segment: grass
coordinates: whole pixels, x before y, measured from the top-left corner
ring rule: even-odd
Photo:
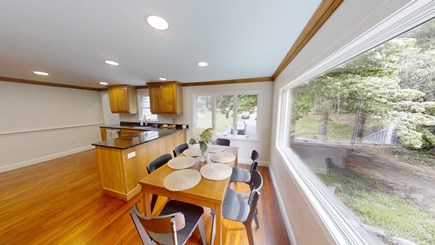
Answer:
[[[386,235],[390,238],[394,236],[401,237],[415,242],[419,244],[434,244],[435,238],[435,215],[420,209],[404,200],[394,195],[387,193],[379,183],[375,180],[345,169],[330,169],[329,174],[317,174],[327,186],[336,186],[336,196],[359,216],[363,223],[385,230]]]
[[[296,132],[296,136],[303,136],[313,138],[319,137],[319,126],[320,122],[319,120],[309,116],[306,116],[296,121],[296,127],[295,125]],[[330,140],[346,141],[350,141],[352,137],[353,127],[349,125],[338,122],[332,121],[328,121],[327,132],[327,138]]]
[[[399,158],[404,162],[406,162],[413,165],[435,166],[435,159],[434,155],[429,151],[431,150],[412,150],[401,147],[397,147],[399,148],[394,148],[391,150],[393,155],[398,158]]]
[[[233,122],[233,118],[230,116],[228,119],[224,114],[220,113],[216,113],[217,120],[216,121],[217,123],[216,128],[216,132],[222,132],[226,130],[231,126]],[[212,118],[211,112],[209,112],[203,117],[198,119],[197,127],[202,128],[206,128],[211,127],[211,122],[212,122],[211,118]]]

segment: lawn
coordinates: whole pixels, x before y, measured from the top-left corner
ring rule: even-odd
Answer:
[[[328,174],[318,174],[318,177],[328,186],[336,186],[335,195],[358,215],[363,223],[379,228],[385,231],[386,235],[390,238],[394,236],[405,238],[420,244],[434,244],[435,238],[435,219],[434,215],[423,210],[394,195],[390,194],[380,185],[374,180],[349,170],[332,168]]]
[[[296,136],[302,137],[315,138],[319,138],[319,127],[320,121],[312,116],[306,116],[296,121],[295,132],[296,130]],[[327,133],[327,137],[329,140],[344,141],[350,141],[352,137],[353,127],[343,123],[332,121],[328,121]]]
[[[232,122],[233,124],[233,119],[232,117],[226,118],[225,114],[220,113],[216,113],[217,118],[216,122],[217,122],[216,128],[216,132],[220,132],[219,133],[224,131],[231,127]],[[211,123],[212,122],[211,117],[212,117],[211,112],[209,112],[199,119],[198,117],[198,122],[197,127],[202,128],[207,128],[212,126]]]

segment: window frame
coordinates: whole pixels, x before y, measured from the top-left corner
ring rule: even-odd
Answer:
[[[138,118],[139,116],[138,120],[141,121],[144,117],[143,109],[148,108],[150,109],[150,113],[151,111],[151,106],[149,107],[145,107],[143,101],[144,98],[147,97],[149,98],[149,92],[145,92],[147,93],[138,94],[139,106],[138,104],[139,109]],[[159,120],[159,118],[158,114],[151,114],[153,113],[149,114],[152,115],[154,119],[154,115],[155,116],[155,120],[151,119],[147,116],[147,120],[143,122],[145,123],[149,123],[158,122]]]
[[[358,37],[327,58],[322,61],[315,66],[289,82],[278,90],[279,97],[278,100],[276,136],[274,144],[287,168],[289,174],[293,176],[315,211],[337,244],[382,244],[378,239],[368,233],[362,226],[355,214],[334,195],[326,186],[303,162],[300,158],[289,146],[289,124],[291,109],[291,102],[292,98],[290,90],[305,82],[350,59],[399,35],[435,17],[435,3],[428,0],[422,1],[414,1],[381,22],[367,32]]]
[[[226,95],[233,96],[234,102],[234,109],[233,114],[237,116],[233,116],[233,123],[232,125],[233,129],[237,122],[238,108],[238,95],[257,95],[257,119],[260,118],[261,113],[259,111],[262,93],[261,90],[243,90],[241,91],[221,91],[209,93],[203,92],[199,92],[192,95],[192,102],[193,112],[192,116],[193,128],[197,127],[197,116],[196,118],[197,113],[196,100],[198,96],[212,96],[212,128],[216,128],[216,117],[215,113],[216,105],[216,97]],[[258,135],[259,121],[256,120],[255,137],[248,137],[248,138],[244,135],[237,135],[237,130],[234,130],[234,134],[224,135],[217,135],[225,138],[243,141],[255,141],[255,142],[259,140]]]

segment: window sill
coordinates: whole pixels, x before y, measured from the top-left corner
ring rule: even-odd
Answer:
[[[276,146],[281,155],[290,173],[294,178],[305,195],[329,232],[337,244],[383,244],[380,240],[365,231],[357,217],[339,200],[332,194],[329,190],[302,161],[290,148],[283,146]]]
[[[224,138],[236,141],[244,141],[255,142],[259,142],[259,140],[256,136],[255,138],[253,137],[248,138],[241,136],[226,135],[218,134],[218,137]]]

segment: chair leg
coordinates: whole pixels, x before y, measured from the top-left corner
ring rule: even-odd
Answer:
[[[245,227],[247,233],[249,244],[250,245],[254,245],[254,241],[252,229],[252,223],[250,222],[246,223],[243,223]]]
[[[258,213],[257,209],[255,210],[254,219],[256,226],[257,230],[259,227],[258,217]]]
[[[198,226],[200,233],[203,245],[206,245],[206,238],[204,226],[203,219],[203,218],[202,216],[198,222]]]

